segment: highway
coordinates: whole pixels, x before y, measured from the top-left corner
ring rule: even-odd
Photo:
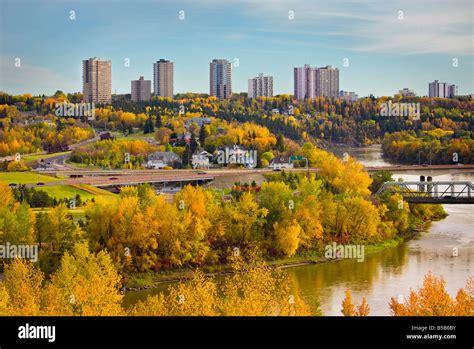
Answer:
[[[274,173],[274,171],[267,169],[257,169],[253,170],[243,169],[222,169],[201,171],[184,169],[182,170],[105,170],[83,171],[37,171],[43,174],[67,177],[63,181],[46,183],[42,185],[50,186],[59,185],[69,185],[86,184],[98,187],[107,187],[129,185],[136,185],[142,183],[160,183],[193,182],[203,183],[213,181],[216,177],[231,176],[236,176],[250,174],[257,174]],[[294,169],[290,172],[306,172],[306,169]],[[309,169],[310,172],[317,172],[319,169]],[[71,175],[80,177],[70,178]]]
[[[199,170],[193,169],[167,170],[85,170],[81,169],[75,170],[68,169],[46,170],[37,170],[37,172],[48,175],[61,177],[65,177],[64,181],[60,182],[47,183],[47,185],[59,185],[86,184],[99,187],[130,185],[135,185],[141,183],[160,183],[183,182],[208,182],[213,180],[217,177],[228,176],[233,176],[237,177],[243,175],[276,173],[271,169],[229,169],[224,168],[220,169]],[[469,170],[474,169],[474,164],[467,165],[433,165],[429,166],[409,165],[374,167],[366,167],[365,170],[371,172],[386,170],[393,172],[406,171],[424,171],[429,172],[435,170]],[[307,172],[316,173],[320,170],[316,168],[297,168],[293,169],[287,169],[284,171],[296,173]],[[81,176],[76,178],[70,178],[72,177]]]

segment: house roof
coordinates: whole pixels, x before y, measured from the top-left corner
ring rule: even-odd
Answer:
[[[271,163],[277,163],[281,164],[286,163],[290,163],[290,157],[288,156],[279,156],[272,159]]]
[[[180,157],[176,154],[173,152],[155,152],[148,155],[147,160],[161,160],[164,162],[168,162],[179,161],[180,159]]]

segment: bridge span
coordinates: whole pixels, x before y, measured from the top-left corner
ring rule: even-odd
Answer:
[[[402,182],[387,182],[383,184],[381,188],[377,191],[376,195],[379,196],[386,192],[399,193],[402,195],[404,200],[410,203],[427,204],[474,204],[474,186],[471,182],[461,181],[414,181]]]

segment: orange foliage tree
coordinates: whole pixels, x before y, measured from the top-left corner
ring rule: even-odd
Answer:
[[[451,298],[445,288],[446,284],[445,280],[441,277],[437,278],[430,271],[425,277],[422,287],[415,291],[411,290],[408,298],[403,302],[398,302],[395,298],[391,298],[390,307],[393,315],[398,316],[474,316],[474,278],[467,279],[466,289],[460,289],[455,298]]]

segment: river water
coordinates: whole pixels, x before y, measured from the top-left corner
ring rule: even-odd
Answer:
[[[454,296],[459,288],[464,287],[468,277],[474,275],[474,205],[443,205],[449,217],[432,223],[426,232],[422,232],[414,239],[396,247],[384,249],[366,256],[363,262],[352,259],[314,265],[308,265],[285,269],[293,281],[295,291],[299,292],[308,303],[320,302],[324,315],[341,315],[341,304],[346,289],[350,289],[355,302],[359,303],[364,295],[371,310],[370,315],[390,315],[389,301],[391,297],[399,298],[408,296],[410,289],[415,289],[422,285],[424,275],[431,271],[437,276],[443,276],[447,283],[447,291]],[[418,180],[420,174],[433,176],[433,181],[440,180],[474,181],[474,171],[460,170],[435,171],[423,170],[417,172],[393,174],[395,179]],[[366,166],[381,166],[390,164],[382,158],[380,145],[361,148],[339,148],[336,153],[348,153]],[[143,291],[127,292],[125,296],[125,305],[129,305],[149,295],[164,292],[169,285],[164,284],[156,289]],[[458,257],[453,256],[453,248],[458,250]]]

